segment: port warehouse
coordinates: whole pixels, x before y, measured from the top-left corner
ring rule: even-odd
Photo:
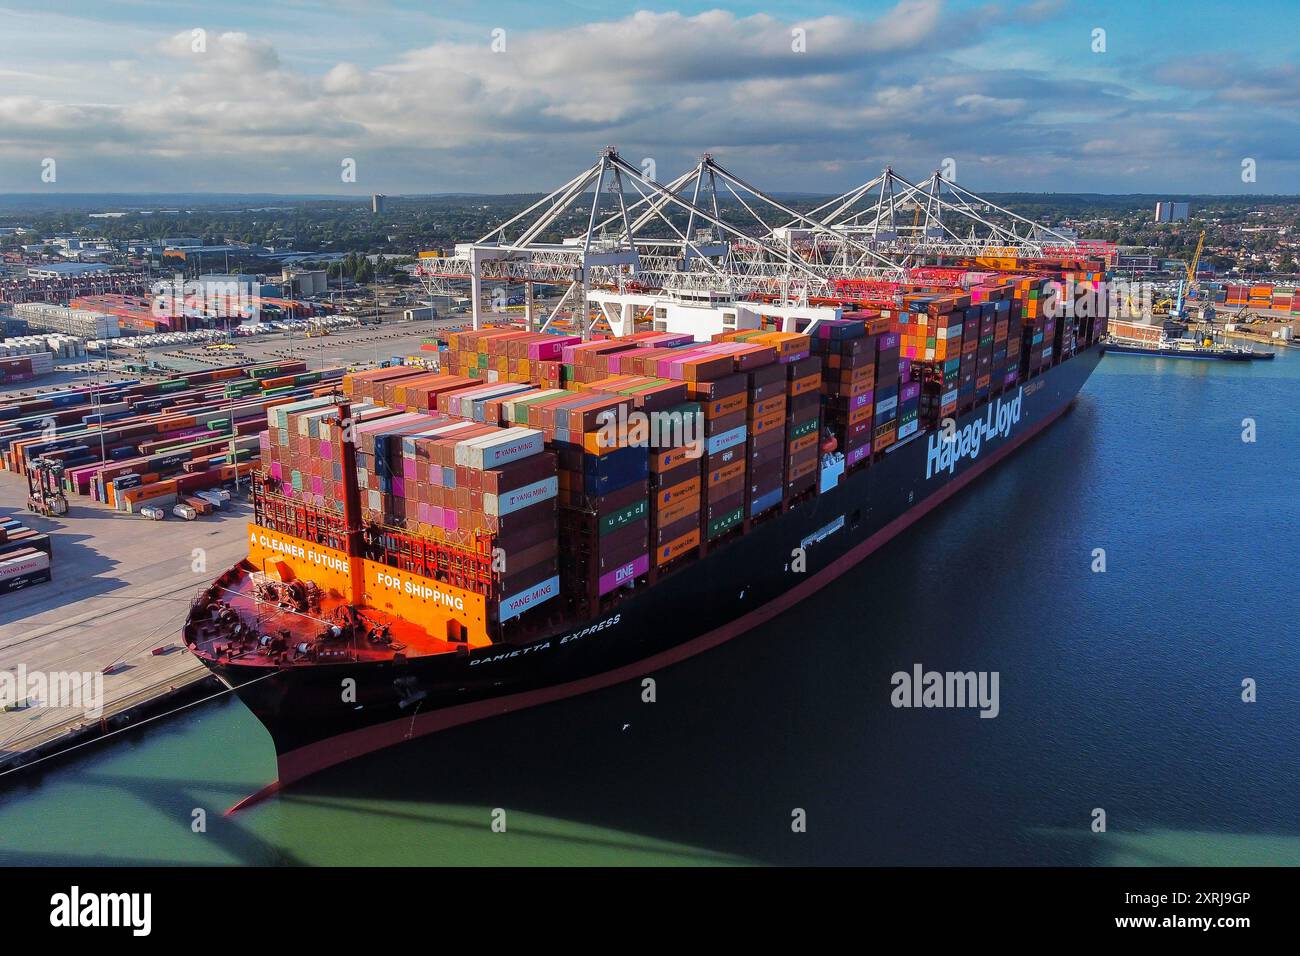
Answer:
[[[355,483],[366,528],[364,593],[369,604],[423,624],[434,638],[475,645],[517,638],[542,622],[595,613],[820,492],[936,428],[939,422],[1015,390],[1105,334],[1105,316],[1058,320],[1043,311],[1049,282],[1067,277],[1096,289],[1104,280],[1096,263],[1076,263],[1053,274],[967,274],[967,289],[918,287],[885,304],[846,290],[837,318],[822,319],[804,332],[759,327],[718,333],[705,342],[683,333],[647,331],[589,339],[499,326],[449,335],[439,372],[400,366],[350,374],[342,382],[355,443]],[[310,581],[347,594],[344,504],[349,478],[336,398],[320,396],[270,408],[262,443],[249,556],[257,569],[283,581]],[[639,413],[664,422],[699,422],[699,433],[613,428]]]

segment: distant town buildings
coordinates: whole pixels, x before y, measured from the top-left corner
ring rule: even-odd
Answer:
[[[381,214],[385,212],[385,205],[387,197],[381,194],[373,194],[371,198],[372,204],[372,214]]]
[[[1158,201],[1155,208],[1155,222],[1175,222],[1188,220],[1190,211],[1189,203],[1185,202],[1163,201]]]
[[[1122,252],[1117,255],[1116,266],[1120,271],[1138,273],[1152,273],[1160,271],[1161,266],[1160,257],[1148,254],[1127,254]]]

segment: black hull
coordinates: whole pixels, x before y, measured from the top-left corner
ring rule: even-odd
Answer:
[[[977,456],[966,456],[926,477],[937,436],[920,434],[826,493],[815,496],[621,601],[613,611],[554,636],[521,646],[495,645],[464,654],[423,657],[403,662],[319,664],[267,674],[265,667],[207,663],[236,689],[241,699],[271,732],[279,756],[281,784],[361,754],[443,728],[566,697],[639,676],[708,649],[775,616],[834,579],[1009,454],[1064,412],[1095,368],[1103,350],[1096,346],[958,419],[958,431],[996,416],[996,408],[1021,396],[1020,417],[1005,433],[983,437]],[[792,551],[805,543],[806,571],[791,570]],[[355,696],[345,700],[345,681],[355,680]]]

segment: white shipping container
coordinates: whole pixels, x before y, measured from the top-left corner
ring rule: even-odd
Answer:
[[[0,581],[31,572],[45,570],[50,567],[49,556],[42,550],[35,553],[16,557],[6,556],[0,559]]]
[[[553,498],[558,494],[558,477],[548,477],[532,484],[498,494],[483,493],[483,509],[486,514],[502,517],[535,503]]]
[[[489,469],[539,453],[543,448],[543,433],[534,429],[516,427],[504,429],[497,433],[458,443],[455,449],[455,464],[482,470]]]

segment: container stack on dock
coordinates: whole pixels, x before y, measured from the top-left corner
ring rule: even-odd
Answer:
[[[52,547],[49,536],[24,526],[13,518],[0,518],[0,594],[9,593],[31,585],[51,580]]]
[[[47,350],[13,358],[0,358],[0,387],[16,385],[52,373],[54,369],[54,355]]]
[[[117,338],[122,334],[118,317],[93,311],[40,302],[32,303],[19,303],[14,306],[14,316],[27,322],[31,329],[43,329],[75,336],[82,339],[100,339]]]
[[[1246,284],[1242,283],[1227,283],[1214,296],[1215,302],[1221,302],[1231,309],[1245,308],[1251,311],[1269,311],[1300,316],[1300,291],[1293,285],[1276,285],[1269,283]]]
[[[121,330],[130,334],[154,334],[180,330],[184,324],[182,316],[170,314],[154,307],[156,303],[152,297],[109,293],[74,297],[69,301],[69,308],[89,313],[97,313],[117,318]]]
[[[55,359],[73,359],[85,356],[85,344],[79,337],[50,332],[18,336],[6,339],[0,343],[0,355],[7,358],[18,357],[40,353],[49,353]]]

